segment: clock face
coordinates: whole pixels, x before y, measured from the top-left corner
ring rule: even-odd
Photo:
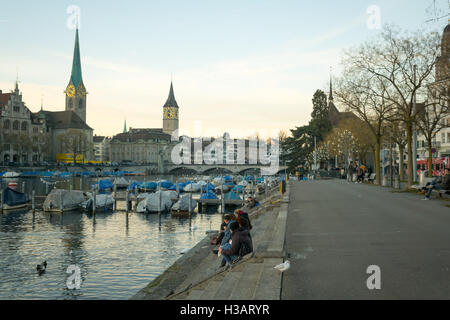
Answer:
[[[80,97],[84,97],[86,94],[86,90],[84,86],[82,85],[81,84],[79,88],[78,88],[77,92]]]
[[[166,107],[164,111],[164,118],[167,119],[177,119],[178,115],[178,110],[176,108],[170,107]]]
[[[66,92],[67,96],[72,97],[75,95],[75,88],[72,84],[68,86]]]

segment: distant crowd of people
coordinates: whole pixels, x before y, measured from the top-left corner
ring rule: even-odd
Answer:
[[[355,182],[356,183],[363,183],[366,174],[371,175],[373,170],[369,167],[368,169],[364,164],[358,165],[354,164],[353,160],[352,162],[351,160],[347,170],[347,182],[353,182],[353,177],[355,173],[357,178]],[[341,170],[341,174],[343,174],[342,172]]]

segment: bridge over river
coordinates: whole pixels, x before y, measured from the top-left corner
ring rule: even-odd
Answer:
[[[87,165],[58,165],[50,166],[28,167],[0,167],[0,172],[13,171],[19,172],[32,171],[66,171],[70,172],[89,171],[124,171],[145,172],[148,174],[168,174],[172,175],[185,174],[200,174],[204,175],[217,174],[239,174],[243,175],[248,174],[258,174],[263,173],[260,169],[269,169],[270,165],[255,165],[247,164],[243,165],[237,164],[215,164],[211,165],[205,164],[182,164],[178,165],[171,163],[167,163],[162,166],[158,166],[158,164],[127,165],[109,166]],[[274,174],[283,173],[287,166],[280,166],[272,173]]]

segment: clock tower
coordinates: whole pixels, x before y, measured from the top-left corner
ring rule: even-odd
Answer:
[[[73,59],[72,71],[69,83],[65,91],[66,98],[65,105],[65,110],[71,110],[75,112],[85,123],[86,121],[86,98],[87,92],[82,79],[81,62],[80,55],[79,42],[78,27],[76,30],[75,45]]]
[[[179,128],[179,107],[175,99],[173,87],[172,82],[170,88],[169,96],[163,108],[163,132],[168,134],[172,134],[176,130]]]

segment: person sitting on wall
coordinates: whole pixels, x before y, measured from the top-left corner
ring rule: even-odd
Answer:
[[[450,175],[449,170],[447,167],[444,172],[445,172],[445,174],[442,178],[442,182],[441,183],[437,183],[431,184],[426,187],[428,190],[426,194],[424,199],[421,200],[430,200],[430,196],[432,192],[434,189],[439,190],[450,190]]]
[[[248,229],[240,226],[238,222],[235,221],[230,224],[230,232],[232,233],[232,237],[231,242],[221,246],[219,249],[219,254],[221,254],[228,265],[232,264],[234,262],[240,258],[252,252],[253,252],[253,246],[251,237],[250,237]]]

